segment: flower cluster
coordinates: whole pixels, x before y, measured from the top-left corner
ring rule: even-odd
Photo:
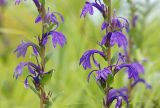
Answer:
[[[125,68],[125,71],[128,75],[128,79],[133,79],[134,81],[132,85],[133,88],[138,82],[140,82],[145,83],[147,87],[151,87],[145,82],[145,80],[139,77],[141,73],[144,73],[144,69],[142,65],[136,62],[130,63],[127,62],[127,49],[128,43],[127,38],[123,32],[123,28],[124,29],[128,32],[129,32],[129,24],[128,20],[122,17],[118,17],[117,18],[115,10],[112,18],[110,11],[109,10],[110,6],[108,6],[100,1],[101,0],[96,0],[93,2],[86,2],[83,8],[80,16],[84,18],[88,12],[91,15],[95,14],[94,13],[94,9],[92,8],[95,8],[100,11],[104,19],[104,22],[102,23],[101,30],[105,30],[105,35],[100,42],[99,45],[102,49],[102,51],[96,50],[95,49],[86,51],[80,59],[80,65],[82,65],[85,70],[88,68],[92,68],[90,57],[91,59],[92,57],[94,65],[98,68],[93,70],[88,74],[88,82],[89,80],[91,75],[95,72],[96,72],[96,82],[100,83],[101,86],[104,90],[104,94],[106,95],[104,99],[104,103],[103,103],[105,108],[110,106],[114,100],[118,100],[115,106],[115,108],[119,108],[123,105],[122,104],[123,99],[127,104],[128,106],[128,90],[127,88],[115,89],[114,88],[109,85],[111,85],[109,80],[114,78],[114,77],[120,70],[124,70]],[[110,55],[111,51],[110,48],[115,46],[117,44],[119,48],[123,48],[124,50],[124,54],[120,53],[117,55],[118,57],[117,61],[114,63],[110,63],[110,60],[114,58],[110,58],[111,54]],[[108,66],[101,68],[101,63],[96,60],[94,56],[96,54],[97,54],[101,56],[104,60],[108,62]]]
[[[62,32],[57,31],[58,26],[59,28],[60,22],[64,23],[64,19],[63,17],[60,13],[56,12],[51,12],[48,7],[48,9],[47,13],[44,5],[45,0],[40,1],[38,0],[33,0],[34,3],[38,10],[39,14],[35,20],[35,24],[36,23],[42,22],[42,27],[43,29],[41,34],[43,35],[41,36],[37,36],[37,40],[38,44],[34,43],[36,42],[26,41],[22,41],[22,43],[16,48],[14,52],[17,54],[17,57],[21,57],[19,56],[25,57],[28,49],[30,46],[33,50],[33,57],[35,57],[37,62],[35,63],[28,61],[30,62],[21,62],[16,68],[14,73],[14,77],[17,79],[22,75],[23,71],[23,70],[26,66],[28,70],[28,74],[25,79],[24,82],[25,87],[32,86],[32,84],[28,82],[31,80],[33,84],[35,89],[38,91],[39,95],[41,95],[42,103],[46,103],[46,101],[47,97],[43,87],[51,77],[52,75],[53,69],[52,69],[48,71],[45,70],[45,52],[45,48],[49,38],[50,36],[52,39],[53,46],[55,49],[58,43],[62,48],[66,43],[66,38]],[[20,4],[22,0],[15,0],[15,4],[18,5]],[[59,18],[57,17],[60,17],[61,21],[60,21],[58,20]]]

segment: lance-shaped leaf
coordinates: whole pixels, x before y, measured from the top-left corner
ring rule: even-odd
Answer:
[[[43,85],[44,85],[49,81],[50,81],[53,73],[53,69],[48,72],[44,73],[41,77],[40,83]]]

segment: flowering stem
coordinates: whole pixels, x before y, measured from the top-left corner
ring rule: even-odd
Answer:
[[[108,46],[107,57],[108,61],[108,65],[112,64],[111,63],[111,51],[110,40],[107,40],[106,45],[107,48]],[[107,14],[108,18],[107,16],[107,21],[109,24],[110,26],[111,24],[111,0],[108,0],[108,14],[107,12],[108,16]],[[111,28],[109,26],[109,30],[105,30],[108,32],[111,32]]]
[[[43,73],[45,69],[45,46],[41,44],[40,46],[41,48],[41,66]],[[45,7],[43,4],[41,8],[42,23],[42,36],[43,38],[43,34],[45,33],[45,18],[46,14]],[[44,100],[45,96],[44,93],[45,95],[44,87],[45,86],[41,85],[40,92],[40,108],[44,108]]]
[[[108,40],[107,41],[105,46],[109,49],[107,49],[107,54],[106,54],[108,62],[108,66],[112,65],[111,64],[111,52],[110,39]],[[108,0],[108,10],[106,11],[108,11],[107,15],[108,13],[107,17],[107,21],[109,24],[110,26],[111,24],[111,0]],[[105,91],[106,98],[104,108],[108,108],[111,107],[107,104],[108,102],[108,96],[110,88],[110,84],[109,86],[107,83]],[[111,28],[109,26],[109,30],[106,29],[107,32],[111,32]]]

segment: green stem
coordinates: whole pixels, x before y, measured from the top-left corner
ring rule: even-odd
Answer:
[[[41,68],[44,73],[45,67],[45,46],[41,44],[40,46],[41,48]],[[45,33],[45,20],[46,12],[45,7],[43,4],[41,8],[42,23],[42,36],[43,38],[43,34]],[[44,93],[45,95],[44,86],[41,85],[40,89],[41,87],[40,92],[40,108],[44,108],[44,101],[45,97]]]
[[[105,16],[107,16],[107,19],[106,19],[109,24],[109,29],[105,30],[108,32],[111,32],[112,31],[110,26],[111,24],[111,13],[112,15],[111,10],[111,0],[108,0],[108,10],[107,14],[109,14]],[[107,50],[107,54],[106,54],[108,62],[108,66],[112,65],[111,64],[111,51],[110,40],[107,40],[106,45],[105,45],[108,49]],[[104,108],[108,108],[111,106],[107,105],[108,99],[108,94],[110,89],[110,85],[106,84],[105,94],[107,98],[103,100],[105,100],[105,103]]]
[[[111,63],[111,50],[110,41],[109,39],[106,43],[108,44],[106,45],[108,48],[107,55],[108,61],[108,65],[112,64]],[[108,0],[108,4],[109,2],[108,7],[108,14],[107,21],[109,24],[110,26],[111,24],[111,13],[112,15],[111,10],[111,0]],[[106,31],[111,32],[111,28],[109,26],[109,30]]]

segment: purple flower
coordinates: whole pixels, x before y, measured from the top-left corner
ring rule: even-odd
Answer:
[[[141,64],[137,62],[133,62],[131,65],[135,68],[137,69],[138,73],[144,73],[144,68]]]
[[[57,18],[57,15],[60,17],[62,22],[64,22],[64,18],[63,17],[60,13],[56,12],[50,12],[49,8],[48,11],[46,14],[45,19],[45,23],[51,24],[52,22],[53,26],[55,24],[56,25],[55,29],[59,26],[59,22]],[[35,21],[35,23],[38,23],[42,21],[42,19],[41,15],[38,15]]]
[[[35,44],[31,42],[29,42],[21,41],[23,42],[19,45],[18,46],[14,52],[17,53],[17,57],[23,56],[24,58],[25,56],[28,48],[30,45],[33,49],[34,54],[37,56],[39,52],[39,47]]]
[[[123,29],[124,27],[128,33],[129,31],[129,23],[127,19],[123,17],[117,17],[116,15],[116,11],[114,11],[114,17],[112,18],[111,25],[113,31],[122,31]]]
[[[33,0],[33,1],[38,9],[40,9],[41,5],[39,1],[40,0]]]
[[[104,36],[100,44],[102,45],[106,44],[107,40],[110,40],[110,45],[113,47],[116,43],[118,46],[119,47],[123,47],[123,48],[126,53],[126,49],[128,44],[126,36],[121,32],[120,31],[116,31],[114,32],[110,32],[106,35]]]
[[[52,42],[55,49],[58,43],[62,48],[66,43],[66,38],[63,33],[55,31],[50,31],[50,32],[43,35],[42,44],[43,45],[45,45],[46,44],[48,40],[48,39],[49,34],[52,38]]]
[[[129,79],[133,78],[136,82],[139,78],[139,75],[137,69],[131,65],[129,64],[124,64],[126,63],[115,66],[114,72],[115,70],[116,74],[117,72],[124,68],[127,68],[128,77]]]
[[[126,88],[122,88],[120,89],[111,89],[109,92],[108,96],[106,98],[107,101],[105,102],[109,107],[116,98],[117,101],[115,107],[116,108],[120,108],[122,105],[122,100],[124,100],[127,104],[128,107],[129,100],[128,102],[128,97],[127,92],[128,94],[128,89]]]
[[[54,48],[55,48],[58,43],[62,48],[65,44],[66,42],[66,39],[64,35],[60,32],[51,32],[52,37],[52,41]]]
[[[105,68],[101,70],[95,70],[91,71],[88,75],[88,79],[87,77],[88,81],[89,82],[91,74],[94,72],[96,72],[96,80],[99,81],[106,82],[107,79],[109,74],[113,75],[112,74],[112,72],[107,68]]]
[[[109,24],[107,22],[103,22],[101,28],[101,30],[104,30],[108,28]]]
[[[93,15],[94,11],[93,10],[92,4],[88,2],[86,2],[84,7],[83,8],[81,14],[81,18],[82,16],[85,17],[87,13],[90,13],[88,14]]]
[[[28,67],[28,69],[29,73],[27,74],[29,74],[26,78],[24,82],[25,87],[27,88],[29,83],[28,82],[28,78],[32,78],[33,80],[33,82],[35,85],[36,86],[40,84],[40,75],[45,74],[47,73],[42,72],[42,71],[39,66],[35,65],[34,63],[28,62],[21,62],[16,68],[14,74],[14,76],[17,80],[20,75],[21,77],[24,67]]]
[[[110,45],[112,46],[116,45],[114,44],[117,43],[119,47],[123,47],[125,49],[127,46],[127,40],[125,36],[122,32],[112,32],[112,34],[110,40]]]
[[[138,82],[139,84],[140,82],[145,84],[147,88],[151,89],[151,85],[148,84],[144,79],[140,78],[138,80],[133,83],[132,83],[131,87],[134,88],[136,84],[137,86]]]
[[[98,70],[97,73],[96,79],[98,80],[102,80],[106,81],[109,74],[113,74],[112,73],[108,68],[104,68],[103,70]]]
[[[93,61],[96,66],[99,67],[100,67],[100,64],[95,60],[94,55],[95,54],[97,53],[98,54],[102,56],[103,57],[106,55],[102,52],[97,50],[89,50],[87,51],[86,51],[80,59],[80,64],[79,62],[80,66],[82,64],[84,69],[86,70],[87,68],[91,68],[91,60],[90,62],[91,55],[93,60]]]
[[[116,16],[116,12],[114,13],[114,17],[111,19],[111,25],[110,26],[104,26],[107,29],[108,27],[111,27],[109,29],[111,28],[112,29],[112,32],[119,31],[122,32],[123,28],[125,28],[127,32],[129,32],[129,23],[127,19],[122,17],[118,17]],[[104,25],[105,24],[106,25],[107,24],[107,22],[104,22],[102,25]],[[102,30],[104,30],[103,28]],[[106,24],[105,23],[106,23]],[[103,27],[103,26],[102,26]]]
[[[28,75],[25,80],[24,83],[25,88],[28,88],[29,82],[28,83],[28,78],[32,78],[33,82],[36,87],[38,87],[40,83],[40,74],[36,74],[38,75]]]
[[[35,72],[41,73],[39,72],[41,72],[39,66],[35,65],[34,63],[28,62],[21,62],[16,68],[14,74],[14,76],[17,80],[18,77],[22,75],[23,70],[25,66],[27,66],[30,73],[33,74],[37,74]]]
[[[81,16],[85,17],[88,12],[90,15],[93,15],[94,12],[93,7],[97,8],[102,14],[105,18],[105,5],[100,2],[100,0],[98,0],[98,3],[97,0],[94,0],[96,1],[92,3],[90,2],[86,2],[83,8],[80,16],[83,17]]]

